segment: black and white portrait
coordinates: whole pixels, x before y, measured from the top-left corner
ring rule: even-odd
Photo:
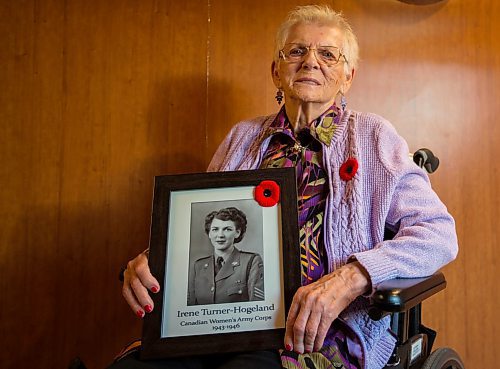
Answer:
[[[167,184],[177,188],[167,193],[155,192],[156,199],[164,201],[156,206],[158,216],[153,216],[154,230],[152,256],[156,255],[159,268],[164,271],[162,291],[161,321],[160,338],[174,340],[178,337],[212,335],[217,336],[221,333],[268,331],[285,328],[285,298],[291,299],[285,281],[294,280],[297,287],[300,283],[300,274],[298,258],[285,267],[284,263],[297,253],[284,252],[286,245],[298,245],[296,241],[290,241],[289,236],[299,232],[284,231],[290,227],[288,221],[297,217],[282,217],[283,210],[288,214],[295,214],[295,208],[282,208],[287,204],[296,206],[295,201],[281,202],[275,206],[261,206],[255,199],[255,172],[225,172],[225,179],[219,179],[225,186],[218,185],[219,173],[207,173],[181,176],[187,188],[179,190],[179,177]],[[288,198],[293,199],[295,195],[295,170],[286,171],[289,177],[286,182],[292,184]],[[265,169],[265,174],[271,178],[277,174],[285,174],[284,170]],[[237,186],[225,182],[232,177],[237,179]],[[242,183],[242,174],[248,178],[249,184]]]
[[[230,303],[249,301],[261,301],[265,299],[264,286],[263,233],[263,223],[262,208],[253,200],[233,200],[229,201],[200,202],[191,204],[191,217],[189,264],[189,279],[187,295],[187,306],[198,305]]]

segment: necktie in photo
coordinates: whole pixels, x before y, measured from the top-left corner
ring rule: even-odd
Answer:
[[[218,257],[216,261],[215,272],[215,274],[219,274],[218,273],[222,267],[224,261],[222,257]]]

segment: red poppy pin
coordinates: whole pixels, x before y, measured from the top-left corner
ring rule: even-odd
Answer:
[[[254,197],[261,207],[271,207],[275,205],[279,202],[280,196],[280,188],[278,184],[274,181],[270,180],[263,180],[259,185],[255,187],[254,192]]]
[[[344,162],[340,168],[339,172],[341,179],[345,181],[349,181],[352,180],[356,173],[358,169],[358,163],[356,159],[354,158],[350,158],[345,162]]]

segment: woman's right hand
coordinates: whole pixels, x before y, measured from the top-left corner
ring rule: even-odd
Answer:
[[[145,313],[149,313],[154,309],[154,304],[149,294],[148,290],[156,294],[160,290],[159,284],[155,277],[151,274],[148,262],[148,254],[149,250],[146,250],[130,261],[128,262],[126,270],[124,272],[124,278],[122,290],[123,296],[135,314],[140,317],[144,317]]]

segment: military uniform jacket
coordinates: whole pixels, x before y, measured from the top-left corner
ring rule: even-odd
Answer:
[[[189,285],[188,305],[193,305],[212,304],[264,300],[264,288],[263,265],[262,259],[259,254],[242,251],[235,248],[223,265],[216,276],[214,273],[214,255],[201,258],[195,261],[194,268]]]

